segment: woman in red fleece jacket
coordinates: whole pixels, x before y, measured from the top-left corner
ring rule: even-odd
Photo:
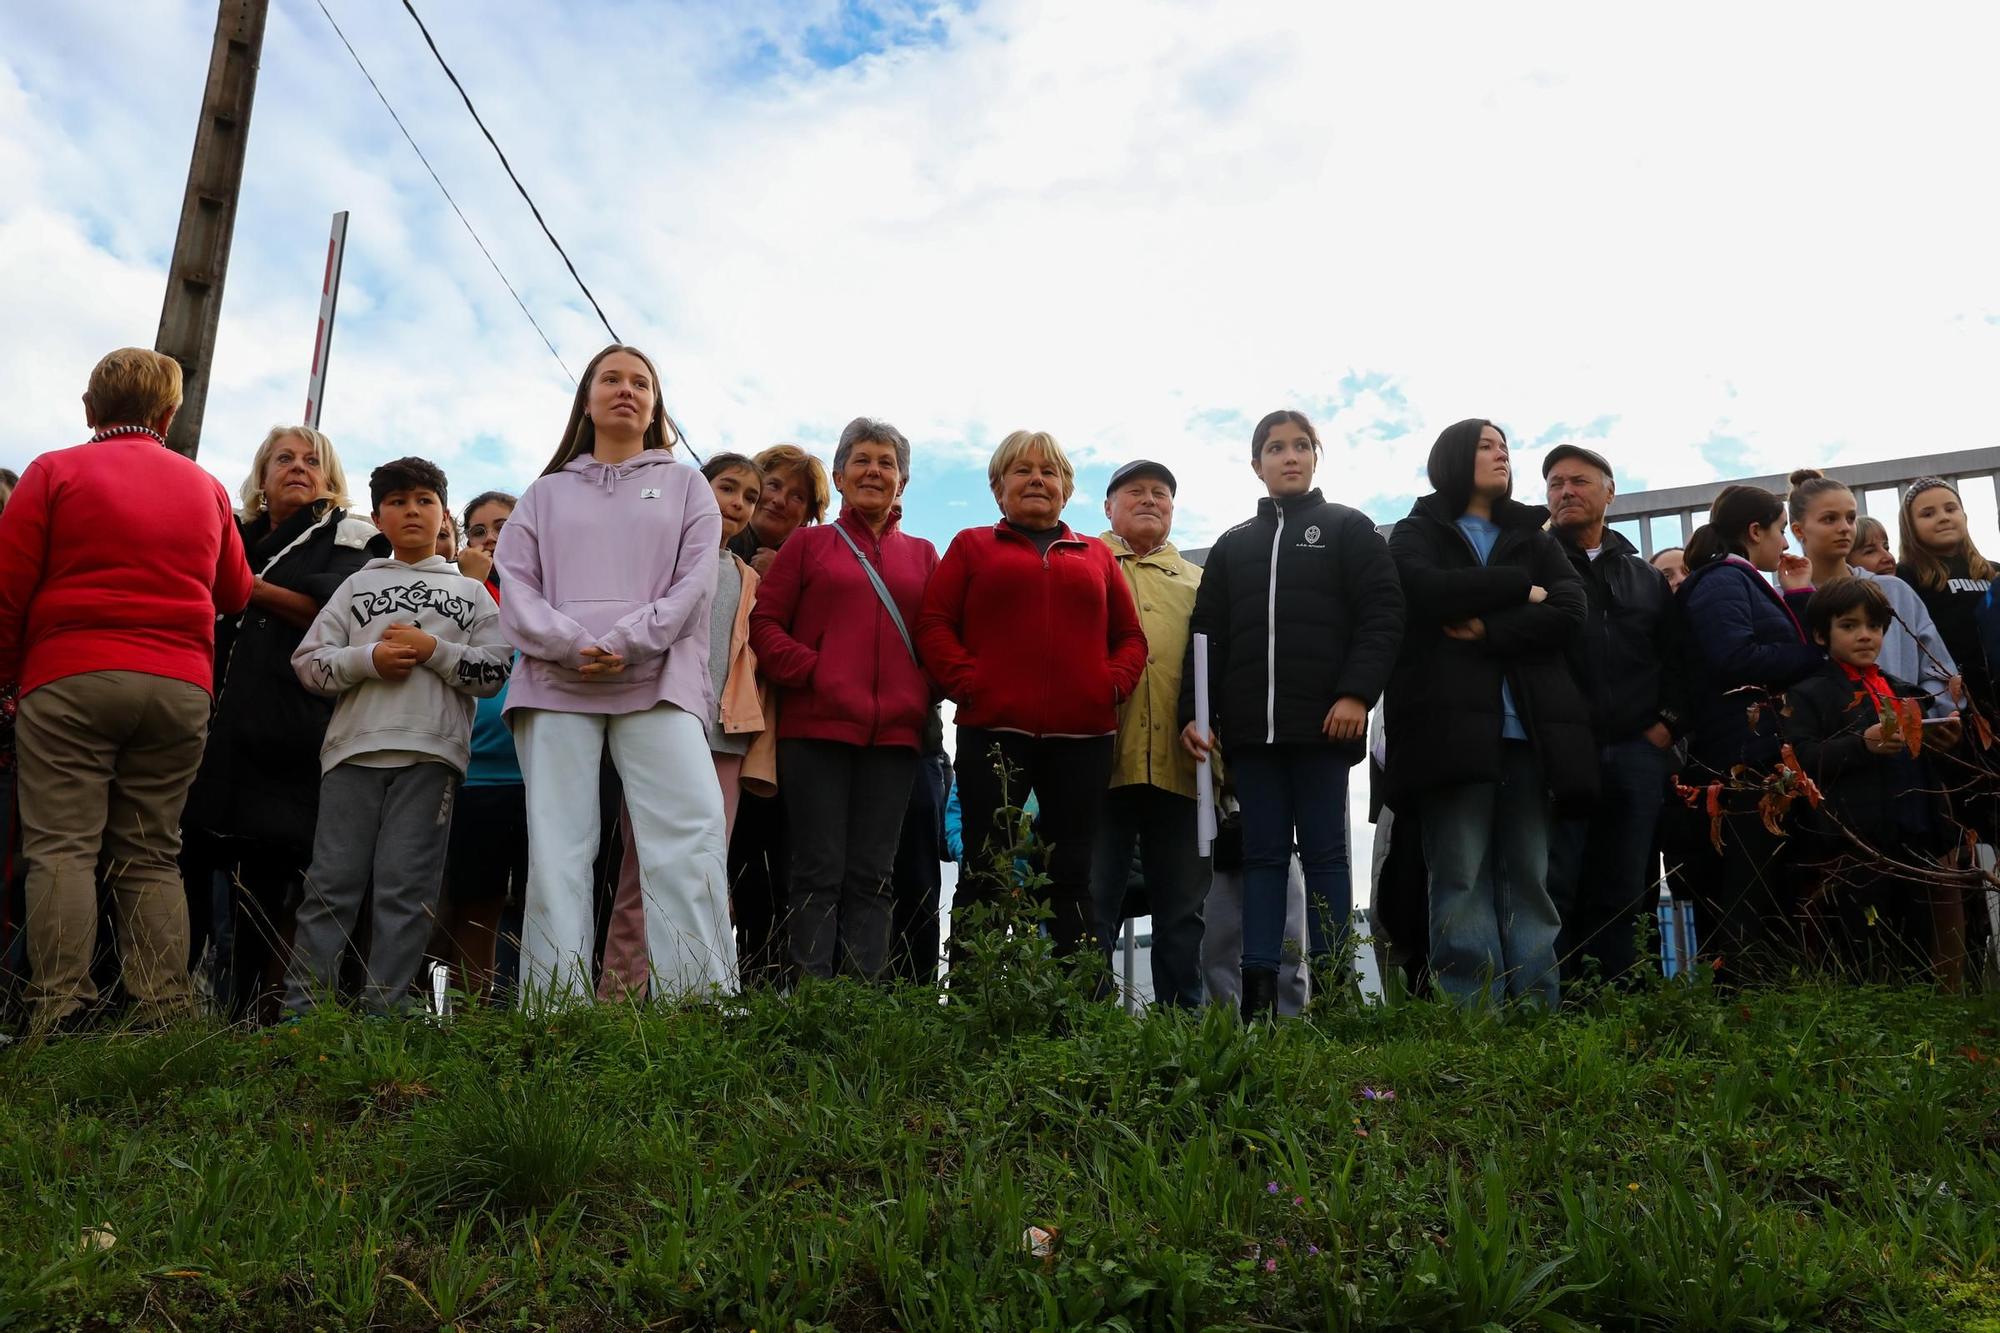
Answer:
[[[994,857],[984,848],[1004,807],[1021,807],[1031,789],[1039,798],[1038,834],[1049,847],[1047,890],[1057,953],[1067,957],[1083,948],[1089,936],[1091,850],[1110,778],[1120,702],[1134,689],[1147,663],[1147,645],[1130,591],[1108,547],[1063,525],[1059,514],[1074,490],[1074,470],[1057,441],[1045,432],[1015,431],[1004,439],[989,463],[989,481],[1003,516],[999,523],[958,533],[932,579],[916,632],[925,665],[957,705],[956,769],[967,856],[954,910],[992,903],[1008,886],[994,874]],[[1009,780],[996,771],[995,750]],[[965,933],[955,920],[954,941]]]
[[[844,502],[836,523],[794,531],[772,563],[751,613],[751,644],[763,677],[783,689],[778,725],[779,789],[790,825],[790,954],[802,972],[827,978],[837,967],[871,981],[882,976],[890,960],[893,901],[890,878],[933,696],[910,635],[938,555],[929,541],[900,531],[898,500],[909,478],[909,442],[892,425],[863,417],[844,428],[834,458],[834,483]]]
[[[105,863],[120,931],[125,982],[140,1023],[162,1022],[191,1009],[187,904],[176,866],[182,808],[202,754],[209,719],[215,617],[244,608],[252,582],[226,491],[195,462],[165,448],[165,434],[182,398],[179,364],[147,349],[127,348],[108,354],[94,368],[83,400],[92,438],[82,445],[45,454],[30,465],[0,518],[0,685],[18,683],[19,794],[28,877],[28,937],[36,1032],[81,1027],[98,997],[88,969],[96,938],[98,865]]]

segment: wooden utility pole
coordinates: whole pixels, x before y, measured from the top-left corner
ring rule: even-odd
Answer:
[[[155,349],[181,363],[184,379],[184,401],[169,431],[168,446],[192,458],[197,454],[244,162],[257,74],[269,0],[221,0],[208,74]]]

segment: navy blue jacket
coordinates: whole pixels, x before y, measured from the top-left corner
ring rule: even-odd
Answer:
[[[1726,774],[1734,764],[1769,765],[1778,759],[1782,743],[1777,716],[1782,692],[1819,669],[1825,659],[1822,649],[1808,640],[1799,619],[1775,587],[1750,562],[1732,555],[1692,571],[1676,594],[1684,625],[1692,721],[1687,733],[1696,770],[1709,777]],[[1750,705],[1761,702],[1754,727],[1749,720]],[[1747,686],[1762,687],[1769,695],[1754,691],[1730,693]]]

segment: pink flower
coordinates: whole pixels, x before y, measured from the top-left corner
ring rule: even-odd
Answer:
[[[1273,1259],[1267,1259],[1264,1266],[1267,1273],[1275,1273],[1277,1269],[1277,1261],[1274,1257]]]

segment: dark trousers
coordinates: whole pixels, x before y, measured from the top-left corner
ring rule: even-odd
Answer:
[[[889,974],[896,979],[932,985],[937,981],[940,952],[940,906],[943,844],[942,811],[952,777],[948,757],[941,753],[919,759],[899,840],[892,877],[894,920]]]
[[[1380,856],[1369,921],[1375,938],[1378,963],[1385,980],[1393,967],[1401,970],[1408,995],[1424,995],[1429,987],[1429,874],[1424,860],[1420,801],[1413,797],[1396,810],[1385,809],[1375,831],[1379,848],[1386,826],[1387,848]]]
[[[1353,907],[1347,824],[1348,764],[1327,744],[1237,745],[1228,755],[1229,769],[1241,804],[1244,854],[1244,969],[1276,970],[1280,964],[1289,862],[1296,845],[1307,886],[1308,951],[1315,961],[1342,955]]]
[[[1803,959],[1802,936],[1797,916],[1792,859],[1788,841],[1770,834],[1754,810],[1724,815],[1719,854],[1710,841],[1703,841],[1690,860],[1688,890],[1695,903],[1698,955],[1703,963],[1715,966],[1717,983],[1725,986],[1780,978]]]
[[[433,762],[381,769],[343,762],[324,775],[315,850],[297,920],[295,945],[287,971],[285,1007],[299,1013],[333,994],[342,954],[353,944],[365,961],[362,1001],[371,1012],[397,1012],[419,1003],[411,993],[431,934],[441,888],[459,775],[453,767]],[[355,942],[365,903],[372,903],[370,938],[365,954]]]
[[[1152,923],[1153,990],[1155,1003],[1193,1009],[1203,1001],[1200,950],[1204,927],[1203,908],[1211,877],[1208,859],[1198,853],[1196,801],[1148,784],[1129,784],[1109,790],[1093,855],[1092,882],[1096,933],[1108,962],[1125,916],[1123,906],[1136,848]]]
[[[283,973],[310,853],[287,844],[230,838],[213,840],[210,859],[191,869],[187,892],[210,894],[215,967],[213,986],[217,1006],[226,1017],[263,1022],[275,1021],[282,993]]]
[[[914,749],[894,746],[860,746],[825,740],[797,739],[778,742],[780,786],[790,824],[791,866],[790,953],[802,973],[825,978],[839,972],[871,980],[880,978],[888,966],[893,926],[893,897],[890,880],[918,757]]]
[[[1046,904],[1052,911],[1049,927],[1058,956],[1070,956],[1083,949],[1093,930],[1090,887],[1091,859],[1112,768],[1115,736],[1080,738],[1039,738],[1017,733],[958,726],[956,764],[965,851],[963,873],[955,896],[953,937],[965,933],[959,909],[996,904],[1010,888],[1011,865],[995,874],[995,851],[1012,844],[1011,833],[995,829],[1002,810],[1023,805],[1031,789],[1039,798],[1037,834],[1046,851]],[[991,754],[996,745],[1009,776],[1004,783]],[[996,836],[1008,840],[995,850],[987,846]]]
[[[1582,978],[1593,964],[1602,980],[1617,983],[1629,980],[1642,955],[1636,941],[1655,922],[1658,891],[1653,875],[1655,843],[1672,756],[1641,736],[1602,746],[1599,755],[1599,797],[1586,815],[1559,820],[1550,841],[1548,890],[1562,921],[1556,949],[1565,983]]]
[[[784,802],[777,796],[761,797],[746,790],[740,798],[727,864],[736,929],[740,971],[743,985],[778,985],[786,972],[785,914],[787,909],[790,853]]]

